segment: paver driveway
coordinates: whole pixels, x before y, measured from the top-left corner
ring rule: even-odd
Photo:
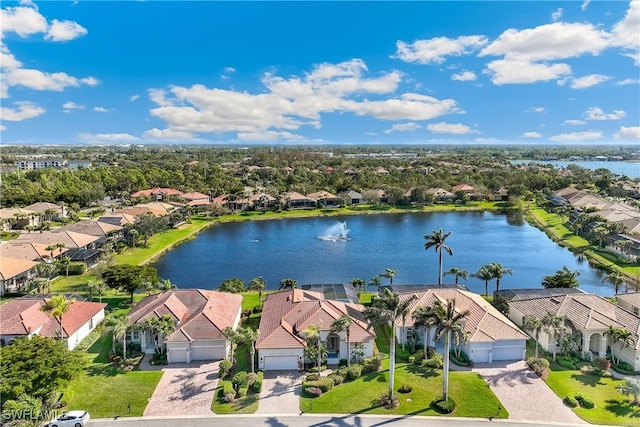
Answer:
[[[560,398],[548,387],[546,383],[527,367],[524,361],[488,364],[478,364],[472,369],[483,377],[510,415],[509,420],[539,422],[585,424],[587,423],[579,418],[570,408],[566,407]]]
[[[144,412],[144,416],[164,416],[189,414],[190,415],[210,415],[214,413],[210,409],[218,381],[219,361],[215,362],[195,362],[188,364],[173,364],[162,369],[164,373],[149,402]]]
[[[262,390],[260,396],[259,407],[255,414],[300,414],[299,401],[302,388],[301,384],[304,374],[296,371],[265,371]]]

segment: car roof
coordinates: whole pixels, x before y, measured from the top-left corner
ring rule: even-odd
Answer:
[[[85,413],[86,415],[86,411],[76,410],[74,411],[69,411],[64,415],[77,416],[75,417],[80,417],[84,416]]]

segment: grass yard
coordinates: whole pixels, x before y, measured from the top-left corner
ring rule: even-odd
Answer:
[[[117,365],[110,363],[108,357],[111,346],[111,335],[107,334],[98,339],[87,351],[88,365],[81,375],[70,384],[64,392],[64,399],[67,403],[66,410],[80,409],[89,411],[92,418],[107,418],[133,416],[142,416],[147,404],[163,374],[161,371],[142,371],[136,370],[125,372]]]
[[[576,370],[567,370],[557,366],[552,366],[552,370],[546,382],[555,393],[561,398],[580,394],[591,399],[596,404],[594,409],[577,408],[573,409],[576,414],[586,421],[593,424],[600,424],[626,426],[640,426],[640,407],[631,407],[628,398],[616,390],[616,386],[624,384],[623,380],[608,378],[603,378],[599,376],[584,374]]]
[[[398,363],[396,367],[395,382],[396,389],[405,384],[413,388],[413,392],[405,394],[399,393],[400,405],[397,409],[387,410],[373,405],[373,401],[388,390],[388,360],[385,360],[383,366],[387,365],[387,370],[361,377],[354,381],[343,384],[317,398],[301,397],[301,411],[307,413],[355,413],[442,416],[430,406],[432,400],[442,395],[442,371],[426,369],[414,364]],[[450,372],[450,396],[457,404],[457,409],[450,415],[459,417],[500,418],[507,418],[509,413],[503,408],[498,412],[499,401],[482,378],[478,374],[470,372]]]
[[[251,390],[245,397],[236,399],[233,403],[224,403],[221,398],[220,394],[223,389],[225,383],[231,383],[231,380],[222,380],[224,381],[219,381],[211,407],[211,410],[217,414],[254,414],[258,408],[259,400],[259,393],[255,393]]]

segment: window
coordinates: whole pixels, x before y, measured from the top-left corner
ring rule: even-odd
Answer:
[[[327,348],[329,352],[335,352],[339,351],[339,337],[334,335],[331,335],[327,337]]]
[[[89,321],[89,329],[91,329],[91,331],[94,327],[93,319],[92,317]]]
[[[134,342],[138,342],[140,341],[140,337],[139,330],[133,329],[131,332],[131,340]]]
[[[633,307],[633,311],[635,315],[640,315],[640,307]]]

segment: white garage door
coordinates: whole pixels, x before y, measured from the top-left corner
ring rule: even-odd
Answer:
[[[296,370],[298,367],[298,356],[270,356],[265,358],[265,370]]]
[[[187,358],[187,350],[185,349],[172,349],[168,350],[168,362],[171,363],[185,363]]]
[[[471,356],[471,360],[475,363],[487,363],[489,362],[490,350],[488,349],[474,349],[472,354]]]
[[[191,360],[195,361],[202,360],[214,360],[223,359],[223,352],[224,352],[222,347],[199,347],[191,346]]]
[[[522,360],[524,352],[524,347],[494,347],[493,352],[493,361],[500,360]]]

